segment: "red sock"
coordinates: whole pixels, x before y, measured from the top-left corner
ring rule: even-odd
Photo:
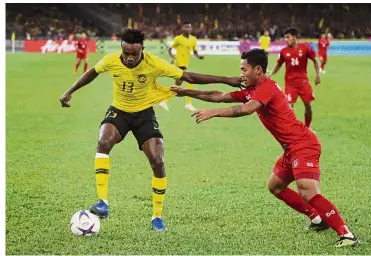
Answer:
[[[84,63],[84,72],[86,72],[88,67],[88,64],[86,63]]]
[[[79,68],[80,63],[76,63],[75,68],[75,72],[79,71],[78,70],[78,66]]]
[[[332,229],[336,231],[339,236],[346,235],[344,234],[350,233],[350,232],[345,225],[343,220],[338,211],[338,210],[330,201],[320,194],[316,194],[309,202],[309,204],[317,210],[323,219]]]
[[[276,195],[277,198],[283,201],[290,207],[300,213],[304,214],[310,218],[311,220],[318,216],[319,215],[317,211],[302,198],[299,194],[299,193],[289,188],[284,189],[280,194]]]

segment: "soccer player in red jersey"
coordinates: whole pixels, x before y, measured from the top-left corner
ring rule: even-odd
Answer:
[[[88,59],[87,55],[88,49],[88,44],[87,35],[84,33],[82,33],[80,38],[75,42],[75,45],[77,56],[75,67],[75,73],[77,73],[81,62],[82,60],[84,63],[84,72],[86,72],[88,68]]]
[[[228,108],[201,110],[195,112],[196,122],[200,123],[214,117],[240,117],[257,113],[262,123],[281,145],[284,151],[277,161],[268,182],[268,188],[271,193],[295,210],[309,217],[311,221],[309,228],[318,231],[326,229],[330,227],[338,233],[340,239],[335,243],[335,247],[352,246],[358,245],[359,241],[349,230],[345,224],[336,207],[320,193],[319,188],[320,169],[319,162],[321,151],[321,145],[315,133],[297,119],[294,112],[278,84],[265,75],[268,62],[267,54],[261,49],[255,49],[242,54],[240,67],[241,75],[247,87],[240,91],[225,93],[217,91],[200,91],[185,89],[178,87],[170,88],[180,96],[187,96],[210,102],[243,102],[243,104]],[[296,182],[298,192],[288,187],[292,180]]]
[[[315,99],[313,91],[308,79],[307,72],[307,65],[308,59],[312,60],[314,64],[316,74],[315,81],[315,85],[318,85],[320,82],[319,67],[314,50],[308,45],[299,43],[297,39],[298,33],[297,29],[293,28],[289,28],[284,31],[284,36],[287,46],[281,50],[277,64],[269,76],[274,75],[281,67],[284,62],[286,67],[285,80],[285,94],[292,108],[299,95],[305,106],[305,125],[309,127],[312,120],[312,113],[311,102]]]
[[[325,66],[327,62],[327,50],[330,44],[329,40],[327,37],[326,33],[323,32],[321,35],[320,39],[318,41],[318,55],[321,62],[320,71],[321,73],[325,74]]]

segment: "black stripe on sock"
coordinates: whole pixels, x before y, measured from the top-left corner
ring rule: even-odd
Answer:
[[[157,194],[165,194],[166,190],[167,189],[160,190],[152,187],[152,191]]]
[[[109,169],[96,169],[95,174],[109,174]]]

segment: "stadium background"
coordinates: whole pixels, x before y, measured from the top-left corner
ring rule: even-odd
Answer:
[[[205,125],[197,126],[183,107],[183,99],[175,99],[170,102],[170,114],[155,107],[165,138],[166,165],[169,173],[169,191],[165,204],[165,216],[170,232],[164,235],[150,233],[148,222],[151,207],[149,167],[143,155],[137,151],[134,139],[130,136],[112,151],[113,166],[110,184],[110,198],[112,206],[112,218],[102,224],[101,234],[90,239],[72,237],[68,229],[69,218],[76,211],[90,205],[95,199],[93,161],[98,125],[112,97],[109,77],[104,76],[74,95],[71,110],[60,109],[58,98],[78,77],[72,73],[75,59],[74,49],[68,40],[71,33],[77,38],[80,33],[86,31],[89,37],[89,66],[94,65],[105,53],[120,50],[119,33],[127,27],[143,29],[148,39],[145,46],[149,50],[167,59],[167,45],[179,31],[181,22],[188,19],[192,22],[195,34],[199,39],[199,53],[207,55],[204,61],[192,60],[191,71],[231,76],[237,74],[240,49],[257,48],[257,39],[264,29],[268,29],[273,40],[269,52],[276,53],[283,47],[282,32],[287,26],[296,26],[301,32],[301,41],[310,42],[315,49],[319,35],[322,31],[331,33],[335,38],[331,41],[329,64],[320,86],[315,89],[317,99],[314,104],[313,128],[323,143],[322,171],[322,189],[338,206],[352,229],[364,244],[358,248],[341,250],[341,254],[371,254],[369,220],[371,193],[369,165],[371,152],[371,112],[369,106],[371,91],[369,74],[371,49],[371,4],[121,4],[6,4],[6,105],[7,139],[6,238],[7,254],[266,254],[339,254],[331,246],[336,238],[335,233],[315,234],[305,232],[306,220],[273,198],[267,191],[265,183],[273,164],[281,149],[262,127],[257,117],[234,120],[214,120]],[[196,108],[212,108],[213,104],[194,101]],[[303,115],[303,107],[300,103],[294,108],[300,120]],[[283,69],[274,78],[283,86]],[[277,55],[271,53],[269,68],[273,67]],[[312,65],[308,65],[309,77],[313,82],[314,74]],[[222,85],[206,87],[224,90],[232,90]],[[173,85],[173,80],[160,79],[166,85]]]

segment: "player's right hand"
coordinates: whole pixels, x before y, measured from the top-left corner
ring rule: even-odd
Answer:
[[[70,104],[67,103],[71,100],[72,95],[70,93],[66,93],[64,94],[63,94],[59,100],[61,102],[61,106],[64,107],[70,107]]]
[[[187,90],[179,86],[172,86],[174,87],[170,87],[170,90],[178,94],[175,96],[180,97],[187,96],[186,91]]]
[[[227,84],[233,87],[242,88],[246,86],[242,85],[242,82],[243,84],[246,80],[241,77],[228,77],[226,81],[226,85]]]

